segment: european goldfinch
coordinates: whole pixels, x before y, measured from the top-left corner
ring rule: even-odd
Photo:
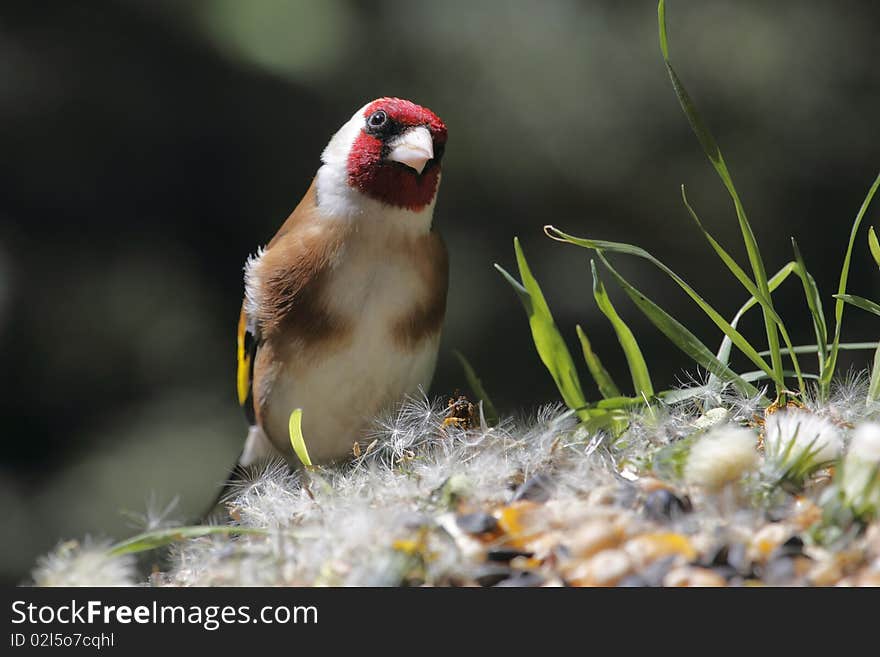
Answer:
[[[238,464],[244,467],[280,454],[293,466],[299,465],[290,444],[289,419],[294,409],[302,408],[302,428],[312,463],[325,463],[345,458],[375,416],[421,388],[427,390],[435,368],[448,288],[448,260],[445,245],[432,223],[447,133],[444,123],[432,111],[401,98],[381,98],[364,105],[331,139],[321,155],[322,163],[305,195],[269,243],[246,261],[244,278],[245,293],[238,329],[238,396],[251,426]]]

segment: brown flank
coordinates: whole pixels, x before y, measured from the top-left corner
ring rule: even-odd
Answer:
[[[392,333],[395,343],[401,348],[410,349],[418,345],[421,341],[438,333],[441,329],[445,314],[448,284],[448,253],[442,238],[433,230],[428,234],[415,239],[403,246],[403,252],[409,254],[425,287],[425,295],[407,315],[399,319],[392,327]]]
[[[341,247],[348,230],[345,224],[312,220],[312,213],[316,212],[314,181],[304,198],[266,248],[260,263],[260,278],[261,284],[258,323],[264,343],[278,339],[288,343],[298,340],[309,346],[324,345],[329,346],[344,340],[351,328],[347,321],[329,310],[323,300],[323,291],[328,281],[331,263]]]

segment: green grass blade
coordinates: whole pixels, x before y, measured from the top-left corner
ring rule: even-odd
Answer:
[[[756,395],[758,391],[718,360],[704,344],[686,328],[622,277],[610,264],[601,251],[597,251],[598,256],[604,265],[635,304],[651,322],[675,345],[699,365],[723,381],[731,383],[742,393],[749,396]]]
[[[880,346],[880,342],[861,342],[857,343],[839,343],[839,351],[850,351],[873,350]],[[818,348],[814,345],[799,345],[794,347],[795,352],[799,354],[815,354]],[[760,355],[768,356],[768,352],[764,351]],[[786,354],[787,349],[783,349],[783,354]]]
[[[711,234],[704,226],[688,200],[684,184],[681,188],[682,200],[688,212],[718,256],[736,278],[745,288],[761,305],[763,309],[776,323],[786,345],[791,350],[792,344],[788,332],[782,320],[773,308],[771,298],[763,294],[740,266]],[[790,352],[794,372],[797,379],[800,392],[805,393],[805,387],[799,362],[795,354]]]
[[[513,288],[523,304],[528,315],[531,315],[532,311],[532,302],[529,294],[520,282],[499,265],[497,263],[493,266],[505,279]]]
[[[718,171],[725,185],[729,185],[729,175],[721,152],[713,136],[704,123],[687,91],[671,64],[668,46],[668,40],[665,15],[665,0],[660,0],[658,7],[658,23],[661,52],[676,95],[687,118],[705,153]]]
[[[846,295],[846,287],[851,263],[852,253],[860,225],[880,184],[880,173],[878,173],[865,198],[853,223],[849,241],[841,271],[837,294]],[[835,328],[833,341],[825,368],[822,373],[821,382],[822,393],[826,395],[836,368],[845,302],[843,298],[837,295],[837,301],[835,305]]]
[[[597,251],[607,251],[636,256],[649,261],[675,281],[707,315],[725,335],[730,337],[734,345],[759,368],[765,370],[780,387],[784,387],[783,381],[776,381],[777,372],[761,357],[753,346],[709,304],[672,270],[644,249],[623,243],[574,237],[552,226],[545,226],[545,234],[554,239]]]
[[[826,358],[827,338],[827,327],[820,295],[816,282],[807,269],[796,240],[792,237],[792,245],[798,267],[798,275],[801,280],[808,307],[812,318],[817,341],[818,350],[817,351],[819,367],[819,372],[823,371]],[[787,345],[790,349],[792,345]]]
[[[756,300],[761,301],[760,293],[751,279],[746,273],[721,245],[711,234],[706,228],[693,208],[688,199],[685,185],[681,185],[681,195],[683,203],[689,214],[713,249],[722,261],[746,289]],[[781,319],[774,313],[774,318],[781,324]]]
[[[201,526],[193,526],[166,528],[142,533],[128,539],[119,542],[110,547],[109,554],[115,556],[138,553],[156,549],[175,542],[211,535],[225,535],[244,534],[267,535],[268,531],[264,529],[235,526],[216,526],[205,525]]]
[[[715,390],[707,385],[701,385],[684,388],[662,391],[656,394],[656,397],[665,403],[672,405],[686,401],[696,397],[702,396]]]
[[[616,398],[621,396],[620,390],[601,362],[598,356],[592,349],[591,343],[580,325],[576,325],[576,330],[582,349],[585,361],[593,378],[597,385],[600,393],[605,399]]]
[[[645,406],[645,398],[641,396],[631,397],[621,396],[602,399],[592,406],[606,411],[611,410],[617,410],[641,406]]]
[[[289,432],[291,445],[295,453],[301,462],[308,468],[313,468],[302,431],[302,409],[297,408],[291,414],[289,421]]]
[[[591,259],[591,269],[593,281],[593,292],[597,305],[612,325],[626,358],[631,375],[636,395],[644,395],[649,398],[654,394],[653,387],[647,366],[640,348],[632,332],[616,311],[599,276],[595,263]]]
[[[868,403],[876,402],[880,397],[880,347],[879,345],[874,355],[872,371],[869,383],[869,388],[867,398]]]
[[[759,370],[747,372],[739,374],[743,379],[751,383],[758,381],[770,379],[765,372]],[[802,373],[802,375],[805,379],[818,380],[819,376],[818,374],[810,373]],[[790,377],[796,376],[794,370],[784,370],[784,375]],[[787,350],[783,350],[784,353]]]
[[[694,104],[670,62],[666,26],[664,1],[660,0],[658,7],[658,20],[661,49],[670,79],[681,106],[704,151],[718,174],[732,199],[757,287],[772,309],[765,267],[752,229],[722,154],[713,136],[703,122]],[[762,307],[769,348],[773,365],[774,375],[773,379],[777,387],[777,392],[781,393],[784,386],[781,373],[782,365],[776,324],[766,307]]]
[[[840,294],[832,296],[835,298],[872,313],[876,315],[880,315],[880,305],[865,298],[859,296],[846,294]]]
[[[870,227],[868,235],[869,249],[876,264],[880,267],[880,242],[879,242],[873,227]]]
[[[665,7],[665,2],[661,0],[658,5],[658,15],[659,37],[661,50],[664,60],[669,60],[668,43],[666,30]]]
[[[464,371],[467,382],[472,392],[482,404],[484,416],[487,423],[492,426],[498,423],[498,415],[495,407],[487,393],[480,379],[469,362],[461,352],[454,350],[454,354],[461,364]]]
[[[789,262],[772,277],[768,282],[768,286],[771,293],[780,285],[784,282],[791,273],[796,270],[796,262]],[[716,357],[726,365],[729,363],[729,357],[732,343],[729,337],[725,335],[720,346]],[[730,323],[735,329],[743,315],[758,303],[756,298],[752,296],[743,304]],[[769,352],[759,352],[763,356],[769,355]]]
[[[519,241],[516,237],[513,242],[522,283],[520,283],[496,263],[495,267],[516,290],[526,310],[535,346],[539,356],[554,380],[566,405],[572,409],[577,409],[578,416],[584,421],[590,417],[589,411],[584,410],[587,405],[572,357],[565,342],[557,328],[540,287],[532,274],[520,245]]]

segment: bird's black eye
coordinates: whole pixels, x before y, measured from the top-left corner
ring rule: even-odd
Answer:
[[[386,124],[388,120],[388,117],[385,111],[381,110],[378,110],[371,115],[368,120],[368,125],[372,128],[380,128]]]

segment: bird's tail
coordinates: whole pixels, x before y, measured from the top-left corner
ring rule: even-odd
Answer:
[[[216,521],[221,515],[224,520],[227,519],[229,513],[226,504],[235,494],[237,489],[238,483],[247,478],[247,468],[241,466],[239,457],[229,472],[224,483],[211,503],[202,515],[202,524],[208,524],[212,521]]]
[[[240,482],[247,480],[254,467],[273,458],[277,458],[278,454],[261,428],[256,425],[251,425],[241,453],[228,474],[223,485],[218,492],[212,503],[206,510],[202,517],[203,522],[218,518],[218,513],[228,517],[228,511],[225,504],[237,491]]]

